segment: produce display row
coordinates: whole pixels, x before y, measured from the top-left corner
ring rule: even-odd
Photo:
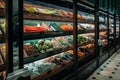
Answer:
[[[34,40],[24,41],[24,49],[25,57],[29,57],[34,55],[38,55],[40,52],[41,55],[46,53],[53,54],[51,53],[56,53],[60,51],[64,51],[66,48],[67,50],[72,48],[73,44],[73,36],[72,35],[70,36],[64,36],[51,38],[47,38],[36,40]],[[78,44],[82,44],[92,40],[88,39],[90,38],[94,38],[92,36],[86,37],[84,37],[80,35],[78,35]]]
[[[62,52],[63,52],[73,49],[73,36],[71,35],[69,36],[54,37],[50,38],[45,38],[34,40],[30,40],[24,41],[24,62],[25,64],[28,63],[41,59],[43,59],[50,56],[58,54]],[[94,36],[92,32],[91,35],[89,33],[88,35],[84,34],[79,34],[78,37],[78,46],[80,49],[80,46],[83,51],[84,49],[90,53],[93,53],[93,47],[95,46],[90,44],[94,44]],[[83,50],[81,46],[85,46],[83,48]],[[90,49],[91,47],[91,51]]]
[[[66,11],[61,9],[49,8],[50,7],[40,6],[40,5],[34,5],[34,4],[24,4],[24,13],[26,13],[27,14],[28,11],[28,14],[30,15],[30,13],[34,13],[37,14],[38,16],[39,14],[42,15],[41,17],[39,16],[39,18],[43,18],[44,17],[44,18],[47,18],[49,20],[49,18],[51,18],[51,16],[61,17],[61,18],[64,18],[64,19],[67,18],[70,19],[70,18],[73,18],[73,13],[71,11]],[[77,15],[78,19],[84,19],[85,20],[85,18],[80,14]],[[48,18],[48,17],[50,17]]]
[[[41,76],[46,75],[46,74],[49,75],[48,73],[52,71],[52,69],[55,70],[53,69],[58,69],[59,67],[59,69],[63,68],[64,65],[68,65],[74,62],[72,62],[73,56],[73,50],[69,50],[53,56],[45,58],[44,57],[43,62],[45,63],[39,62],[40,63],[39,65],[36,61],[35,63],[37,64],[33,65],[32,64],[31,62],[29,65],[29,67],[27,67],[30,72],[30,73],[32,76],[33,77],[34,77],[41,74]],[[68,45],[67,43],[66,45],[64,41],[67,40],[66,42],[68,42],[66,43],[70,42],[69,45],[71,45],[73,44],[73,37],[71,36],[66,36],[64,37],[57,37],[54,39],[51,38],[50,40],[50,38],[38,40],[33,42],[27,41],[23,42],[25,43],[24,47],[24,51],[27,53],[30,53],[28,56],[31,56],[31,54],[33,52],[33,53],[39,54],[38,53],[38,52],[43,50],[40,49],[42,49],[46,51],[48,50],[47,49],[51,48],[51,49],[50,52],[52,49],[52,48],[57,49],[56,45],[54,48],[54,44],[57,44],[57,47],[59,43],[63,44],[64,45],[60,47],[67,47]],[[94,44],[88,44],[86,45],[85,45],[81,47],[79,47],[78,55],[81,56],[80,58],[85,57],[85,55],[92,53],[93,53],[94,49]],[[79,43],[84,42],[87,40],[89,40],[90,36],[87,39],[83,37],[80,35],[78,35],[78,41]],[[1,50],[1,51],[4,55],[5,57],[5,50],[6,52],[5,44],[4,44],[0,46]],[[34,43],[35,43],[37,44],[34,45],[30,45]],[[36,47],[35,49],[35,45],[39,48],[37,49]],[[59,42],[58,42],[54,40],[58,40]],[[48,53],[43,51],[45,53],[42,54]],[[89,51],[93,50],[92,51],[92,52]],[[55,72],[54,70],[53,74]],[[45,47],[46,44],[46,49]],[[60,39],[61,41],[59,41]],[[43,49],[42,47],[43,45]],[[27,50],[28,48],[29,50]],[[86,50],[86,54],[85,52]],[[31,67],[30,65],[31,63]],[[49,52],[49,49],[48,51]],[[82,51],[84,52],[81,52]]]
[[[72,31],[73,29],[73,25],[69,23],[68,24],[66,23],[67,24],[63,23],[64,24],[60,23],[62,24],[56,23],[51,23],[49,24],[48,22],[48,24],[44,22],[40,22],[42,23],[33,24],[35,25],[27,24],[28,25],[25,24],[24,28],[24,32],[41,32],[54,31],[62,32],[63,31]],[[83,30],[79,25],[78,26],[78,30]]]
[[[73,29],[73,24],[72,23],[58,22],[43,21],[39,21],[29,20],[25,20],[24,23],[24,33],[40,32],[57,32],[72,31]],[[79,23],[78,26],[78,30],[80,31],[93,32],[94,30],[94,25],[92,24]],[[4,19],[0,19],[0,34],[5,34],[6,33],[5,28],[5,23]],[[101,31],[106,30],[106,27],[104,25],[100,25],[100,29]]]
[[[68,67],[66,68],[71,67],[69,66],[73,64],[73,50],[69,50],[67,51],[66,51],[56,55],[42,59],[43,60],[36,61],[32,63],[28,64],[27,63],[24,67],[28,69],[33,79],[37,76],[41,77],[38,79],[43,79],[44,77],[48,77],[48,75],[50,75],[54,73],[56,73],[56,74],[62,70],[63,67],[64,69],[66,65]],[[84,47],[81,47],[78,51],[78,61],[83,60],[86,55],[90,55],[87,51],[85,52],[86,51],[82,52],[82,50],[81,52],[82,48],[85,48],[85,46],[82,46]],[[92,45],[92,49],[94,49],[93,44],[89,44],[89,45],[86,46],[86,47],[90,48],[88,47],[91,45]],[[55,70],[57,71],[54,71]]]
[[[55,8],[51,7],[48,7],[48,5],[45,6],[45,3],[43,7],[41,4],[37,5],[33,3],[33,4],[24,3],[24,18],[29,19],[40,19],[38,20],[42,19],[40,20],[45,20],[60,21],[69,22],[73,21],[73,15],[72,11],[67,9],[68,10],[64,10],[64,8],[59,8],[57,9],[58,6],[54,7]],[[78,17],[78,22],[85,23],[92,23],[93,25],[94,21],[94,15],[81,12],[78,11],[77,19]],[[104,18],[100,17],[99,16],[99,20],[102,22],[104,22]]]
[[[41,21],[37,20],[39,21],[35,20],[37,21],[33,20],[24,20],[24,31],[25,33],[32,32],[57,32],[55,31],[59,32],[72,31],[73,29],[73,24],[68,22],[57,22],[53,21],[55,22],[51,21]],[[94,25],[93,24],[83,23],[78,23],[78,27],[77,25],[78,29],[78,31],[79,31],[94,32]],[[101,31],[106,30],[106,26],[102,24],[101,23],[100,28]]]

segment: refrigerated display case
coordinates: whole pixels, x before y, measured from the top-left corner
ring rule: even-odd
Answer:
[[[22,65],[28,70],[31,75],[31,79],[35,80],[36,79],[49,79],[47,78],[58,79],[53,76],[57,75],[59,77],[63,75],[58,75],[63,72],[61,71],[66,71],[67,69],[72,70],[74,73],[74,69],[70,67],[73,66],[74,61],[74,50],[72,50],[76,47],[72,45],[74,45],[73,30],[74,30],[73,17],[74,16],[73,11],[71,8],[72,1],[67,1],[62,3],[68,3],[68,6],[65,6],[61,7],[61,4],[55,4],[55,2],[49,2],[44,0],[40,1],[30,1],[26,0],[24,1],[23,12],[23,40],[23,56],[24,64],[20,64]],[[79,11],[79,9],[78,8],[77,20],[78,18],[77,29],[78,27],[77,36],[77,46],[78,59],[78,63],[81,64],[80,62],[83,61],[89,62],[89,60],[94,58],[95,60],[97,54],[99,53],[99,49],[98,51],[100,45],[97,44],[97,39],[101,39],[102,46],[105,47],[107,44],[107,29],[104,17],[100,17],[98,21],[94,16],[98,17],[99,16],[95,15]],[[98,26],[98,23],[100,23],[99,28],[99,29],[95,27]],[[94,23],[94,20],[97,20],[97,23]],[[96,34],[99,32],[100,35]]]
[[[21,14],[17,14],[19,18],[18,25],[20,27],[16,27],[20,34],[17,38],[12,45],[13,51],[11,51],[11,56],[10,54],[7,56],[12,57],[10,60],[13,61],[12,64],[8,62],[12,66],[9,66],[13,68],[9,68],[10,72],[10,73],[13,72],[13,74],[10,74],[7,79],[17,79],[13,69],[17,67],[20,67],[17,69],[25,69],[30,74],[31,80],[43,80],[47,79],[54,80],[60,80],[66,79],[71,76],[75,76],[76,71],[77,72],[84,72],[84,69],[88,68],[91,63],[96,61],[96,65],[95,63],[94,65],[96,69],[99,65],[100,55],[100,46],[102,46],[103,53],[108,54],[108,53],[105,48],[106,46],[111,45],[112,44],[108,44],[108,30],[107,32],[108,27],[107,23],[106,14],[107,14],[106,9],[104,10],[100,8],[100,12],[99,13],[99,8],[98,3],[96,4],[95,5],[96,1],[89,2],[86,0],[82,0],[78,1],[76,6],[78,7],[78,10],[75,6],[75,2],[71,0],[65,1],[61,0],[49,1],[45,0],[37,1],[39,0],[32,1],[34,0],[23,0],[23,3],[19,0],[20,4],[19,5],[19,12],[17,12]],[[6,33],[4,25],[5,24],[4,22],[0,22],[1,25],[2,23],[2,29],[0,32],[0,36],[4,33]],[[113,24],[110,24],[110,33],[114,34]],[[24,76],[24,74],[23,74],[19,72],[22,72],[18,70],[19,76]],[[105,14],[104,17],[100,15],[98,15],[98,13]],[[3,51],[0,52],[5,52],[3,48],[5,47],[1,47]],[[14,33],[15,34],[17,34],[16,28]],[[76,16],[76,9],[78,14]],[[114,36],[112,35],[113,39],[111,40],[114,40]],[[6,40],[0,39],[4,42]],[[99,43],[99,40],[101,40],[101,43]],[[96,5],[95,7],[93,6]],[[18,42],[17,44],[15,43]]]
[[[71,72],[67,70],[72,70],[72,74],[74,71],[74,66],[72,69],[71,65],[72,67],[74,63],[73,59],[74,60],[73,34],[73,30],[74,26],[72,22],[73,20],[73,13],[71,8],[67,7],[62,7],[58,5],[52,4],[55,2],[51,3],[48,3],[44,1],[24,1],[24,5],[23,14],[24,22],[23,26],[24,42],[23,46],[24,52],[24,67],[27,68],[31,75],[33,80],[53,78],[58,79],[56,76],[56,78],[53,76],[57,75],[60,78],[61,75],[59,74],[63,74],[63,71],[66,71],[66,75],[69,72]],[[77,16],[78,22],[77,27],[78,29],[77,34],[77,41],[78,47],[76,46],[78,48],[77,50],[78,58],[78,62],[82,61],[88,57],[92,59],[94,56],[95,55],[94,50],[95,45],[94,44],[94,27],[94,16],[91,14],[79,11],[78,12]],[[73,2],[69,2],[69,5],[73,4],[71,3]],[[84,60],[86,61],[88,61],[88,60]]]

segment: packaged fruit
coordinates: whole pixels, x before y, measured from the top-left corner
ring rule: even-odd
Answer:
[[[76,41],[79,41],[77,42],[81,44],[86,42],[86,38],[82,37],[84,36],[78,35],[78,40]]]
[[[50,25],[51,29],[52,27],[54,31],[62,31],[62,29],[55,23],[51,23]]]
[[[41,53],[46,53],[51,52],[62,48],[60,46],[53,38],[45,38],[47,39],[42,39],[34,41],[34,43],[40,52]]]
[[[65,40],[72,45],[73,45],[73,36],[65,36]]]
[[[69,17],[67,13],[67,11],[61,10],[61,15],[62,13],[65,17]]]
[[[60,55],[55,55],[57,56],[53,56],[47,59],[46,61],[50,63],[54,63],[54,64],[63,66],[68,63],[68,61],[64,59],[62,59]]]
[[[71,54],[71,53],[67,51],[65,52],[61,55],[62,60],[63,59],[68,60],[72,60],[73,58],[73,54]]]
[[[73,13],[71,12],[67,12],[67,16],[71,18],[73,18]]]
[[[55,38],[58,43],[64,48],[66,48],[70,46],[71,46],[65,39],[65,37],[57,37]]]
[[[40,61],[36,61],[32,63],[28,64],[25,65],[25,67],[29,72],[32,77],[32,78],[42,74],[46,73],[51,70],[55,68],[56,66],[56,64],[52,63],[45,62],[44,60],[38,60]]]
[[[34,24],[32,23],[30,24],[30,25],[29,24],[24,26],[24,32],[46,32],[46,31],[53,31],[51,30],[46,23],[42,22],[41,23],[37,24],[37,26],[34,25],[31,25],[31,24]],[[35,24],[35,23],[34,23]]]
[[[80,57],[85,56],[85,53],[80,51],[79,49],[77,52],[78,56],[82,56]],[[70,54],[74,54],[73,51],[74,50],[68,50],[70,51],[66,51],[69,52]]]
[[[73,26],[72,26],[69,24],[61,24],[60,27],[62,30],[67,31],[72,31],[73,30]]]
[[[42,32],[46,31],[45,28],[34,26],[24,26],[24,32]]]
[[[64,17],[64,15],[61,10],[56,11],[58,12],[58,16]]]
[[[26,11],[34,13],[35,12],[37,12],[37,9],[34,7],[28,7],[30,8],[26,8],[25,7]]]
[[[34,45],[30,43],[27,43],[23,45],[24,51],[26,53],[23,53],[28,55],[26,56],[32,56],[40,54],[39,53],[37,49],[35,49]]]
[[[48,26],[46,23],[42,22],[40,23],[40,27],[46,28],[44,29],[47,31],[52,31]]]
[[[57,10],[48,8],[46,9],[37,8],[39,12],[45,14],[49,14],[56,15],[57,14]]]

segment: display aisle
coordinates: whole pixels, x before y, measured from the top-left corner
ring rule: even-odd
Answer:
[[[80,1],[74,0],[14,0],[10,0],[6,1],[4,0],[0,0],[0,55],[1,63],[0,67],[1,75],[2,79],[13,80],[21,79],[24,80],[66,80],[72,77],[77,80],[77,75],[79,72],[83,72],[89,68],[90,68],[91,63],[94,67],[93,71],[98,67],[107,59],[118,49],[120,48],[119,42],[120,36],[120,17],[117,11],[119,7],[117,4],[117,0],[113,1],[105,0],[105,4],[103,6],[102,4],[104,0],[78,0]],[[15,8],[12,6],[17,6]]]

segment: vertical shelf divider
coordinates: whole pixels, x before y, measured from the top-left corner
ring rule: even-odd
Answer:
[[[74,62],[75,72],[75,80],[77,80],[78,74],[77,76],[78,72],[77,74],[78,69],[77,58],[77,47],[78,49],[77,40],[77,0],[73,0],[73,44],[74,50],[73,48],[74,56],[73,54],[74,58]]]
[[[119,32],[118,43],[119,49],[120,47],[120,14],[119,17],[119,21],[118,19],[119,25]]]
[[[95,53],[97,58],[96,62],[96,66],[99,67],[99,61],[100,51],[98,43],[99,37],[99,0],[95,0],[95,15],[94,13],[95,19]]]
[[[107,6],[107,41],[108,47],[109,49],[109,38],[110,34],[109,36],[110,32],[109,30],[110,28],[109,29],[110,25],[109,22],[110,24],[109,20],[110,22],[109,17],[109,0],[107,0],[108,5]],[[108,50],[108,57],[110,57],[110,51]]]
[[[23,0],[19,0],[19,69],[25,68],[23,67],[24,65],[23,60],[24,62],[23,57]]]
[[[114,5],[114,9],[115,7],[114,12],[114,40],[115,52],[116,50],[116,0],[115,0]]]
[[[13,16],[12,12],[13,14],[13,0],[5,0],[5,5],[6,3],[5,8],[5,14],[6,12],[5,16],[6,20],[5,18],[6,22],[6,66],[7,74],[13,72],[13,21],[12,23],[13,19],[12,16]]]

